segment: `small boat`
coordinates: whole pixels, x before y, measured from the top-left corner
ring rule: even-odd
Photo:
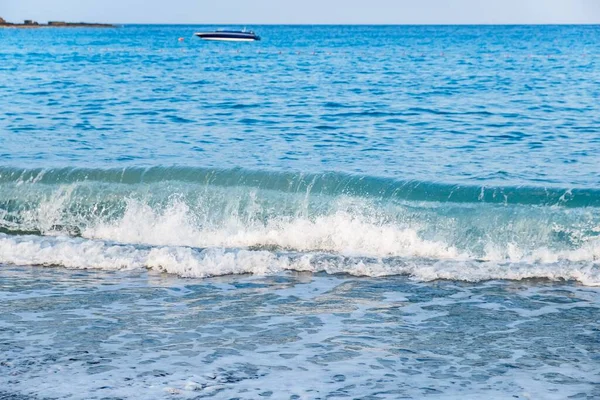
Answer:
[[[219,30],[208,32],[199,32],[194,34],[204,40],[223,41],[257,41],[261,40],[260,36],[256,35],[253,31],[248,31],[244,29],[239,31],[237,30]]]

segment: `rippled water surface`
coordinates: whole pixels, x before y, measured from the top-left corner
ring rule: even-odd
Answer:
[[[599,26],[264,26],[253,27],[264,39],[255,43],[208,43],[192,37],[200,26],[126,26],[115,29],[0,29],[0,399],[202,398],[377,399],[416,398],[599,398],[600,176],[600,30]]]
[[[201,27],[181,26],[172,27],[138,26],[109,30],[3,30],[0,73],[1,107],[4,111],[0,123],[3,164],[55,166],[184,165],[321,172],[325,170],[458,183],[486,182],[533,185],[598,186],[600,179],[597,163],[600,153],[597,131],[600,121],[598,27],[257,27],[264,40],[254,44],[204,43],[190,36]]]
[[[429,285],[411,283],[403,278],[363,279],[296,274],[278,277],[227,277],[197,281],[153,274],[98,273],[6,268],[0,279],[4,311],[0,319],[0,344],[3,356],[0,386],[26,394],[43,392],[49,398],[123,398],[271,398],[310,399],[343,398],[474,398],[530,399],[598,398],[600,359],[597,349],[600,329],[599,291],[572,286],[533,282],[474,285],[446,282]]]

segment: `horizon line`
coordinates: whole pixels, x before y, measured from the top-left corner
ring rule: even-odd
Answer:
[[[36,21],[48,22],[53,21],[58,21],[76,23],[103,23],[119,25],[171,25],[175,26],[190,25],[251,25],[274,26],[600,26],[600,21],[590,22],[559,21],[549,22],[254,22],[250,21],[242,22],[160,22],[156,21],[148,22],[118,22],[112,21],[82,20],[44,19],[37,19]],[[22,23],[30,18],[16,20],[17,22],[5,19],[6,23],[18,24]]]
[[[600,26],[600,21],[591,23],[585,22],[540,22],[522,23],[524,22],[512,23],[507,22],[505,23],[276,23],[254,22],[102,22],[80,21],[75,22],[98,23],[105,23],[117,25],[169,25],[174,26],[207,25],[243,25],[276,26]]]

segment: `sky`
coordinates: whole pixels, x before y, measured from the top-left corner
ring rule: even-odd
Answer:
[[[554,23],[600,23],[600,0],[0,0],[0,17],[15,22],[25,19],[32,19],[42,22],[53,20],[96,22],[131,23],[263,24],[531,24]]]

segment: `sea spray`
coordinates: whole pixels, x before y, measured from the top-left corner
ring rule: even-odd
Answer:
[[[449,195],[444,201],[415,199],[403,192],[421,185],[390,181],[377,192],[372,183],[382,178],[327,174],[311,177],[260,171],[184,169],[167,169],[113,171],[76,169],[4,172],[0,181],[0,228],[7,246],[24,235],[35,238],[62,237],[59,247],[39,254],[28,263],[69,265],[68,257],[56,255],[65,247],[78,255],[87,239],[98,258],[80,262],[86,267],[110,265],[114,268],[162,268],[166,271],[197,276],[302,268],[280,255],[286,253],[303,254],[314,261],[316,253],[363,262],[329,262],[326,271],[372,274],[407,274],[417,277],[443,277],[469,280],[499,277],[553,277],[572,279],[584,269],[594,272],[600,256],[600,217],[593,192],[588,191],[578,206],[563,199],[548,205],[548,191],[526,188],[514,189],[516,198],[529,201],[488,201],[480,195],[469,201]],[[149,256],[164,252],[165,246],[181,252],[186,248],[208,250],[229,249],[237,254],[247,251],[265,255],[264,265],[215,267],[205,270],[205,263],[182,270],[163,266],[184,263],[169,253],[162,263]],[[118,246],[134,245],[150,247],[149,253],[140,256],[138,247],[124,258],[116,255],[114,264],[102,257],[97,243],[112,243]],[[383,261],[390,258],[401,259],[416,265],[425,260],[451,264],[454,272],[447,267],[426,273],[427,268],[410,268]],[[22,264],[4,249],[0,262]],[[568,192],[572,200],[574,191],[553,189],[555,193]],[[493,263],[494,269],[484,268],[477,263]],[[432,190],[445,190],[432,184],[422,183]],[[594,282],[588,272],[581,280]],[[459,272],[463,263],[466,267],[463,277]],[[440,199],[439,193],[428,197]],[[476,193],[475,188],[462,188]]]

